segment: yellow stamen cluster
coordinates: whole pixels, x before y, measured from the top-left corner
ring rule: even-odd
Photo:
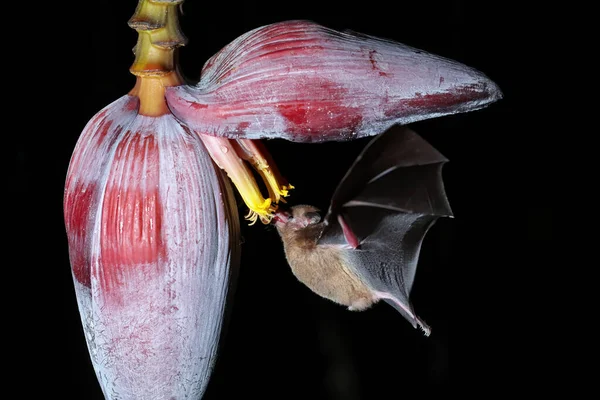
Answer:
[[[260,142],[244,139],[236,140],[205,135],[200,135],[212,158],[221,169],[225,170],[237,189],[250,212],[244,217],[253,225],[259,219],[265,224],[269,223],[277,209],[277,203],[286,201],[282,198],[288,196],[289,190],[293,189],[292,185],[284,183],[275,165],[270,159],[268,152]],[[269,193],[269,197],[264,198],[256,181],[245,160],[257,171],[263,180]]]

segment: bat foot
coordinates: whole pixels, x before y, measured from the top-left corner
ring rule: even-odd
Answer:
[[[418,317],[416,317],[417,324],[418,326],[423,332],[426,337],[429,337],[431,333],[431,329],[429,325],[424,322],[423,320]]]
[[[408,304],[405,304],[389,294],[384,292],[375,292],[375,295],[380,299],[382,299],[398,311],[412,324],[414,328],[420,328],[423,332],[427,338],[431,333],[431,329],[429,325],[425,323],[422,319],[415,314],[412,309]]]

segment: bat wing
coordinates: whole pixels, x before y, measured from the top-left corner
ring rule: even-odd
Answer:
[[[452,217],[452,212],[444,188],[442,177],[442,168],[447,159],[427,142],[413,131],[405,127],[394,126],[371,141],[356,160],[338,186],[325,219],[326,227],[318,243],[322,245],[334,245],[348,247],[347,256],[348,266],[377,296],[392,305],[415,327],[420,326],[428,336],[430,328],[415,314],[409,298],[417,267],[422,242],[428,230],[439,217]]]

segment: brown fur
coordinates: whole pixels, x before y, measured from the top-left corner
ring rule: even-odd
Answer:
[[[327,246],[317,246],[316,242],[324,228],[324,224],[305,217],[306,213],[319,211],[311,206],[297,206],[292,208],[292,217],[286,222],[278,222],[276,226],[284,245],[285,255],[293,273],[296,277],[316,294],[340,304],[348,306],[350,310],[363,310],[371,306],[375,300],[370,290],[344,265],[343,249]]]

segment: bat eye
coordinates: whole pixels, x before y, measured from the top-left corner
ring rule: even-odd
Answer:
[[[320,214],[316,212],[308,212],[304,215],[307,220],[308,220],[310,224],[315,224],[319,222],[320,222],[321,218]]]

